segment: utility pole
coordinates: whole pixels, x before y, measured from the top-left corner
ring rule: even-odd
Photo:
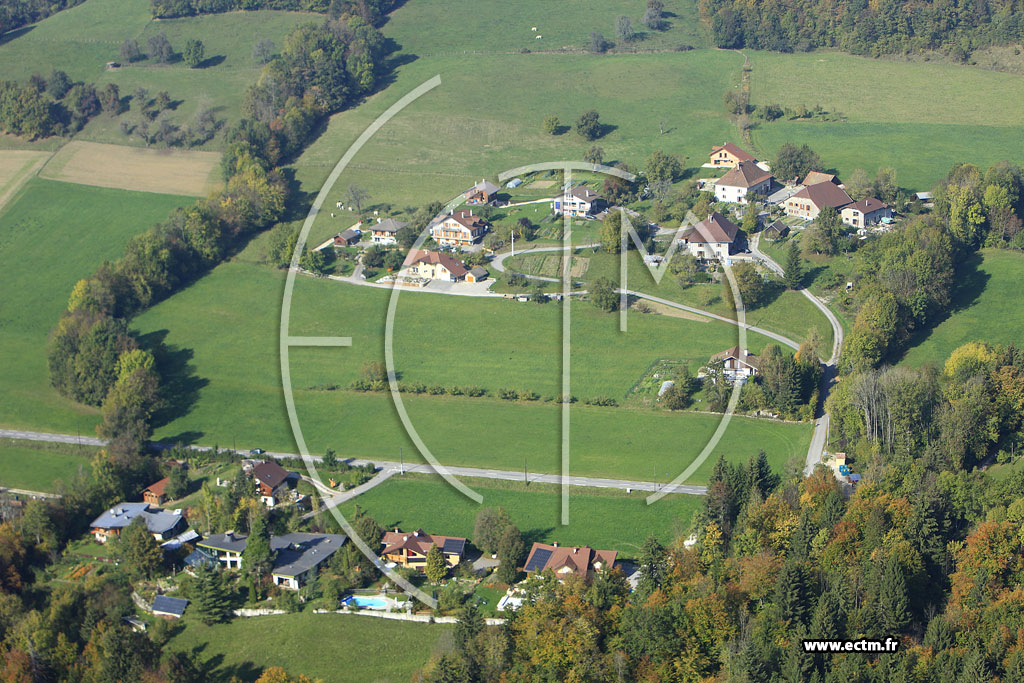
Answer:
[[[527,461],[527,460],[524,456],[524,485],[528,485]]]
[[[400,472],[403,476],[404,474],[404,447],[400,447]]]

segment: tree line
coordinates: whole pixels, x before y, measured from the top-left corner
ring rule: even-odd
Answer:
[[[258,10],[265,9],[327,13],[333,18],[359,17],[370,23],[376,23],[394,7],[394,0],[151,0],[151,10],[154,18],[169,18],[219,13],[242,10]]]
[[[5,33],[39,21],[60,11],[80,4],[84,0],[15,0],[0,3],[0,35]]]
[[[289,36],[284,52],[265,66],[259,83],[249,89],[271,94],[259,112],[261,118],[241,120],[229,134],[229,146],[221,161],[226,188],[188,207],[176,209],[166,220],[130,240],[121,258],[101,265],[93,275],[78,282],[70,295],[68,307],[51,336],[49,347],[50,380],[61,394],[76,401],[102,407],[103,419],[99,432],[116,443],[111,447],[128,452],[140,452],[150,434],[152,417],[163,405],[160,373],[154,358],[128,330],[128,319],[170,295],[238,250],[248,237],[275,224],[283,217],[289,196],[288,183],[277,167],[283,155],[298,152],[319,119],[353,103],[347,95],[352,75],[328,57],[350,54],[349,64],[369,64],[367,87],[373,86],[376,69],[368,55],[376,55],[383,39],[379,32],[355,17],[348,22],[334,21],[297,27]]]
[[[95,83],[73,82],[64,71],[53,70],[48,78],[35,73],[24,81],[0,81],[0,131],[33,139],[57,135],[71,134],[80,130],[93,117],[103,112],[116,116],[126,109],[117,85],[110,82],[98,89]]]
[[[762,49],[786,52],[805,51],[817,48],[833,48],[859,55],[902,54],[932,50],[942,51],[959,61],[965,61],[971,50],[991,45],[1024,41],[1024,11],[1019,3],[996,0],[947,0],[942,2],[920,3],[903,0],[889,0],[879,3],[844,0],[834,3],[823,3],[812,0],[778,1],[748,3],[737,0],[698,0],[700,17],[711,26],[714,41],[717,47]]]

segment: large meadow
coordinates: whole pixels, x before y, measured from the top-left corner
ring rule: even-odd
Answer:
[[[372,204],[387,214],[450,198],[481,178],[524,163],[581,157],[593,143],[603,148],[605,161],[624,161],[637,169],[654,149],[677,153],[692,177],[711,145],[741,138],[721,99],[742,82],[744,55],[710,48],[690,2],[668,2],[668,28],[601,56],[585,52],[590,31],[601,31],[612,41],[619,3],[468,2],[463,10],[427,0],[409,0],[382,27],[398,48],[392,83],[356,108],[334,116],[293,166],[296,182],[308,198],[317,192],[336,161],[368,124],[411,89],[437,74],[442,84],[407,108],[364,146],[335,186],[329,207],[354,183],[367,190]],[[809,142],[838,171],[894,165],[902,186],[927,189],[958,159],[982,163],[1023,156],[1020,112],[978,104],[1018,96],[1022,78],[968,67],[872,60],[828,53],[790,55],[755,53],[750,56],[751,102],[837,109],[843,121],[780,121],[755,127],[752,138],[759,156],[769,158],[783,141]],[[560,309],[500,301],[450,300],[430,294],[406,294],[399,305],[395,355],[403,381],[536,391],[540,400],[515,402],[450,396],[410,396],[407,408],[426,441],[445,462],[557,470],[559,405],[542,400],[559,392]],[[164,344],[162,369],[176,381],[175,407],[161,415],[158,438],[294,450],[281,392],[278,332],[284,275],[263,263],[267,237],[260,235],[231,260],[133,322],[147,345]],[[9,426],[89,433],[97,421],[96,411],[66,402],[48,386],[44,343],[74,283],[186,197],[90,187],[35,178],[10,198],[0,220],[8,296],[2,308],[4,347],[15,360],[3,370],[0,421]],[[144,1],[89,0],[0,42],[0,67],[12,79],[63,68],[75,79],[118,83],[126,97],[138,86],[171,92],[175,121],[185,124],[200,107],[211,107],[230,124],[238,119],[243,90],[259,76],[251,45],[261,37],[281,43],[290,27],[318,16],[283,12],[242,12],[154,22]],[[313,450],[334,448],[344,455],[390,458],[413,451],[387,394],[358,394],[347,389],[366,361],[381,359],[385,294],[348,285],[301,278],[296,291],[292,333],[354,336],[351,349],[294,349],[291,370],[303,428]],[[728,324],[630,313],[630,333],[617,333],[617,318],[578,304],[574,308],[573,393],[583,400],[605,394],[620,401],[654,360],[668,358],[697,364],[736,341],[736,329]],[[644,478],[682,469],[717,423],[717,416],[576,405],[573,409],[574,470]],[[776,465],[805,451],[810,427],[737,418],[718,450],[741,460],[763,447]],[[162,30],[177,48],[190,36],[203,39],[210,59],[203,69],[143,62],[109,72],[105,67],[127,37],[141,42]],[[827,338],[831,331],[799,295],[785,293],[747,320],[800,341],[811,327]],[[730,313],[711,287],[681,288],[667,281],[642,289],[718,313]],[[120,135],[117,120],[101,114],[76,136],[76,142],[138,144]],[[601,139],[587,143],[569,128],[586,109],[597,109],[605,126]],[[313,234],[319,239],[349,226],[350,214],[321,212]],[[189,192],[196,195],[213,186],[216,171],[211,158]],[[8,164],[9,185],[34,172],[25,159]],[[54,150],[54,140],[31,144],[5,137],[0,146]],[[540,122],[553,113],[563,122],[559,135],[545,135]],[[61,156],[44,176],[82,181],[59,164]],[[592,276],[616,267],[595,257]],[[758,351],[767,341],[752,334],[748,346]],[[458,26],[446,19],[455,10],[464,19]],[[205,147],[216,151],[223,143],[220,135]],[[176,186],[169,170],[163,192]],[[706,480],[708,464],[693,480]]]

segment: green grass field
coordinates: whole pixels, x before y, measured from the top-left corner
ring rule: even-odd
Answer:
[[[981,256],[968,263],[965,271],[958,275],[957,288],[954,293],[953,313],[911,346],[903,359],[903,363],[914,366],[933,363],[940,367],[956,347],[971,341],[983,341],[1007,345],[1013,343],[1020,344],[1024,336],[1024,318],[1015,298],[1024,265],[1024,256],[1015,252],[988,249],[981,252]]]
[[[173,349],[189,349],[190,384],[197,386],[195,404],[184,414],[158,430],[157,437],[295,451],[282,397],[277,331],[283,274],[237,262],[222,265],[198,283],[138,317],[135,326],[144,336],[153,334]],[[299,277],[292,309],[292,334],[353,336],[352,348],[292,349],[290,366],[301,423],[313,451],[334,448],[341,455],[397,460],[400,449],[414,453],[387,394],[361,394],[343,389],[359,376],[364,361],[383,359],[383,322],[389,292]],[[396,318],[395,355],[402,381],[526,389],[552,396],[559,392],[559,311],[558,307],[407,292],[400,300]],[[408,413],[426,441],[444,462],[519,470],[527,453],[531,472],[559,470],[558,404],[538,402],[513,403],[493,398],[407,396]],[[606,393],[622,398],[653,362],[660,357],[699,358],[735,343],[735,328],[724,323],[700,323],[663,316],[631,315],[629,334],[619,335],[616,318],[579,303],[574,309],[573,392],[583,399]],[[684,415],[578,405],[573,408],[574,473],[648,480],[652,471],[676,474],[690,462],[716,427],[718,416],[695,414]],[[810,427],[736,419],[719,448],[730,458],[745,460],[763,446],[777,465],[806,449]],[[711,462],[693,480],[705,481]]]
[[[566,50],[579,51],[585,49],[592,32],[602,33],[606,39],[614,41],[617,16],[627,15],[642,38],[631,44],[616,45],[616,49],[657,50],[674,49],[682,45],[701,47],[709,42],[702,23],[698,19],[695,3],[684,0],[666,0],[664,19],[668,25],[664,30],[652,31],[641,25],[644,4],[625,5],[614,0],[570,0],[556,4],[535,0],[526,0],[514,4],[493,0],[450,0],[444,3],[410,2],[394,13],[383,30],[402,45],[403,50],[422,56],[457,54],[513,54],[521,51],[546,52]]]
[[[51,492],[56,490],[55,484],[59,479],[69,484],[80,469],[86,472],[91,472],[89,459],[96,449],[84,447],[78,450],[74,446],[3,440],[0,444],[0,486],[36,491]]]
[[[393,621],[359,616],[305,612],[292,614],[234,620],[230,623],[206,626],[186,613],[185,627],[172,638],[167,646],[169,650],[196,650],[204,662],[213,669],[212,682],[227,683],[233,675],[246,682],[256,681],[265,667],[280,666],[293,675],[301,673],[326,682],[349,683],[404,683],[410,680],[414,672],[423,666],[450,629],[449,625]]]
[[[54,69],[65,70],[73,79],[102,84],[113,82],[119,86],[122,97],[130,96],[137,87],[146,87],[152,96],[165,89],[177,105],[169,119],[175,124],[187,125],[200,107],[213,108],[217,116],[233,125],[241,116],[241,104],[245,89],[257,80],[261,67],[252,57],[253,44],[257,38],[270,38],[280,49],[288,32],[299,23],[321,20],[316,14],[273,11],[237,12],[192,18],[153,20],[147,0],[91,0],[73,8],[57,13],[0,45],[0,71],[9,79],[21,79],[38,72],[45,77]],[[175,50],[180,52],[190,37],[202,40],[210,67],[189,69],[180,61],[165,66],[146,59],[110,72],[104,67],[108,61],[120,61],[120,46],[125,39],[136,39],[143,53],[147,50],[146,39],[164,31]],[[137,121],[139,116],[133,105],[132,111],[117,117],[101,115],[93,119],[76,137],[99,142],[144,145],[137,137],[125,137],[119,130],[121,120]],[[219,147],[219,137],[206,147]]]
[[[32,178],[0,215],[0,270],[4,273],[5,295],[0,303],[0,348],[4,349],[4,362],[0,377],[0,419],[6,426],[82,433],[92,436],[99,412],[60,397],[49,383],[46,353],[47,337],[66,306],[68,297],[76,281],[91,274],[103,260],[118,257],[128,239],[166,217],[172,208],[193,201],[189,198],[97,188]]]
[[[483,506],[504,508],[530,542],[558,543],[562,545],[588,545],[594,548],[616,550],[624,557],[634,557],[643,539],[652,534],[668,545],[680,534],[687,532],[692,518],[704,501],[698,496],[672,495],[653,505],[645,504],[646,491],[628,494],[623,490],[585,489],[573,488],[570,495],[570,525],[560,525],[560,495],[555,485],[533,483],[528,486],[518,483],[495,480],[468,479],[464,482],[484,496]],[[397,476],[359,496],[342,507],[341,512],[351,518],[356,504],[386,528],[423,529],[428,532],[472,538],[475,519],[480,507],[436,476],[411,475]]]
[[[974,67],[889,61],[818,51],[801,54],[751,52],[751,102],[757,106],[776,103],[791,107],[820,105],[826,110],[840,112],[848,120],[841,122],[799,121],[782,120],[758,126],[751,134],[761,154],[770,158],[784,142],[807,143],[818,153],[825,165],[845,175],[860,167],[873,174],[879,166],[894,166],[899,184],[911,190],[927,190],[957,162],[966,160],[983,167],[1002,160],[1024,158],[1024,116],[1019,108],[992,106],[993,102],[1016,101],[1024,96],[1024,77]]]

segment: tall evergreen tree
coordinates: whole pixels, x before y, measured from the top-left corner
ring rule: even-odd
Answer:
[[[887,634],[894,635],[900,633],[910,620],[906,581],[898,559],[895,553],[890,553],[884,566],[879,587],[878,610],[879,623],[885,630]]]
[[[424,571],[429,582],[433,584],[438,584],[443,580],[447,573],[448,568],[443,555],[439,546],[432,545],[426,556]]]
[[[135,518],[121,533],[117,542],[117,552],[121,560],[128,569],[129,573],[136,577],[151,578],[158,570],[162,562],[163,555],[159,546],[153,536],[148,530],[145,520],[141,516]]]
[[[665,578],[667,552],[665,548],[655,536],[651,535],[646,538],[641,547],[638,558],[637,569],[639,576],[636,592],[641,596],[646,597],[664,584]]]
[[[195,588],[192,602],[196,612],[203,623],[209,625],[227,620],[230,613],[230,600],[226,593],[226,583],[221,572],[218,568],[203,564],[195,571],[196,579]]]
[[[808,576],[803,563],[791,560],[786,562],[778,576],[775,587],[774,603],[779,608],[782,618],[788,620],[792,626],[806,624],[810,609],[810,589]]]
[[[786,286],[791,289],[797,290],[802,288],[803,276],[803,269],[801,257],[796,242],[791,240],[787,251],[786,260],[784,267],[784,281]]]

